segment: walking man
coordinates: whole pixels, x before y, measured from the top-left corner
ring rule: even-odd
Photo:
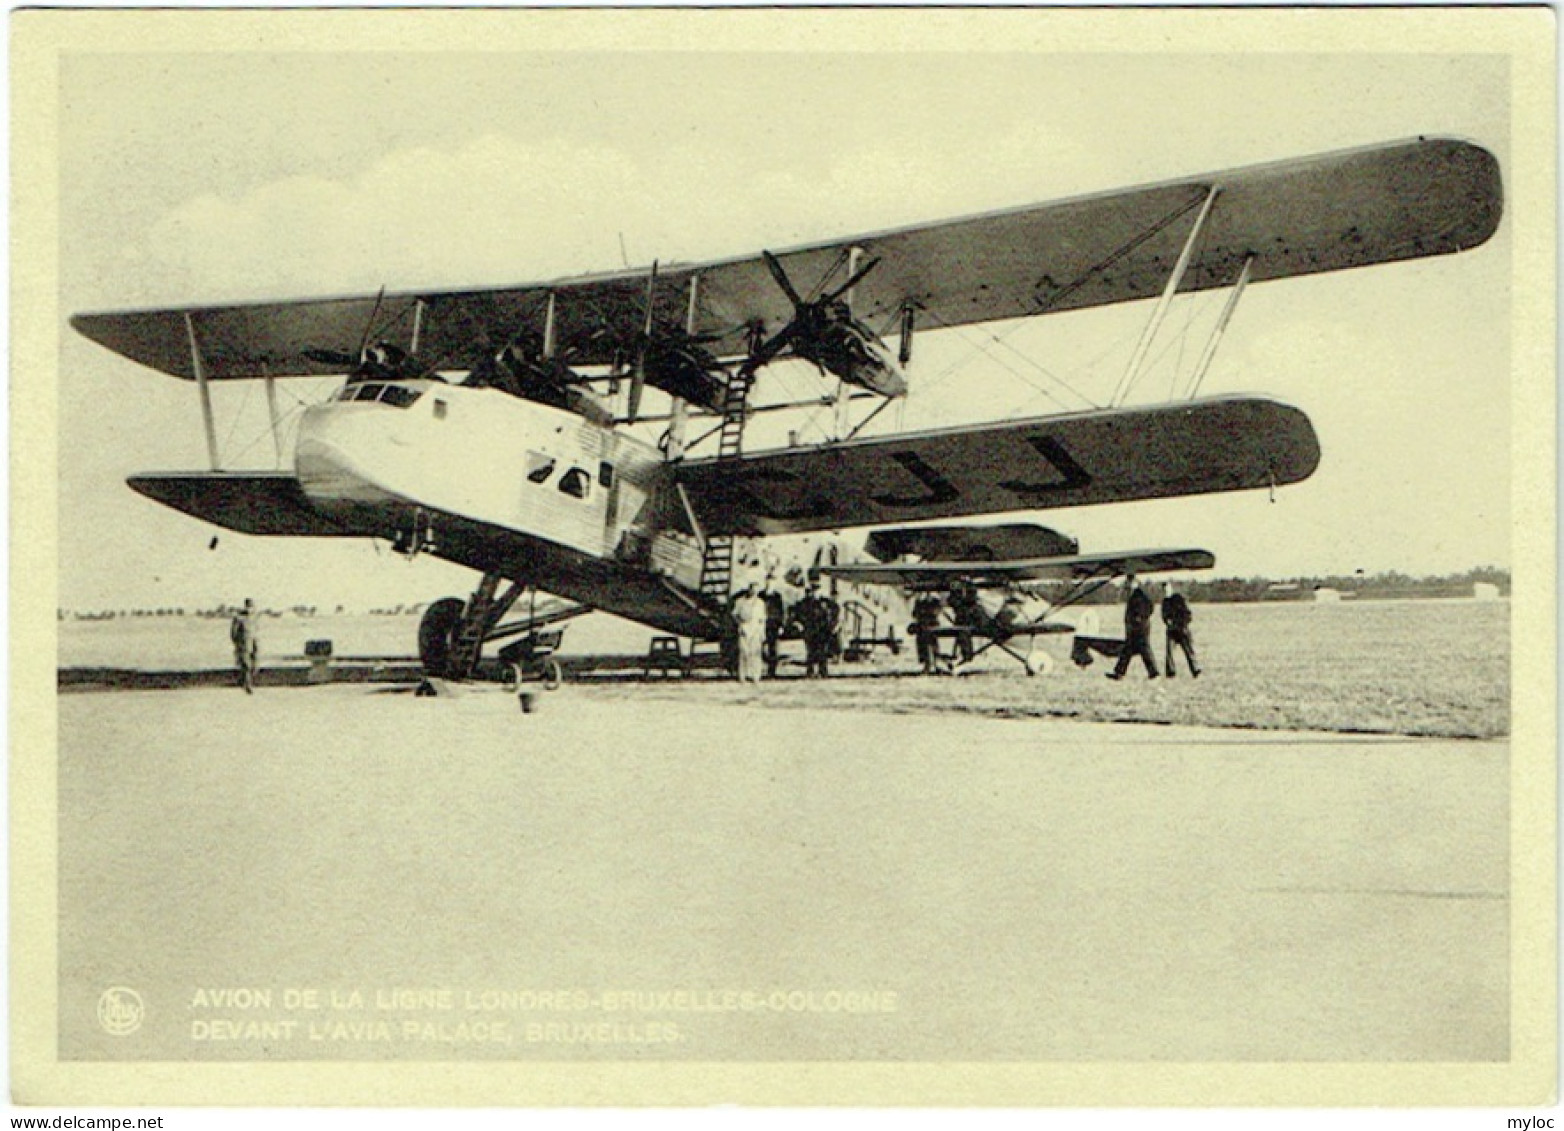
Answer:
[[[1114,670],[1108,674],[1108,678],[1119,681],[1124,677],[1133,658],[1139,656],[1145,664],[1148,680],[1159,677],[1150,643],[1150,639],[1153,605],[1151,598],[1133,575],[1126,577],[1127,596],[1125,612],[1125,643]]]
[[[1198,677],[1201,670],[1197,662],[1191,629],[1192,613],[1185,597],[1174,589],[1173,582],[1165,585],[1161,614],[1165,627],[1165,670],[1169,679],[1176,676],[1174,649],[1177,644],[1183,651],[1191,677]]]

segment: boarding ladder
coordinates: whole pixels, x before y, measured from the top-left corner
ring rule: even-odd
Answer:
[[[729,373],[722,406],[722,423],[720,428],[717,457],[719,461],[735,459],[741,454],[747,399],[753,376],[741,366]],[[724,606],[731,594],[733,576],[734,538],[730,535],[716,535],[707,537],[704,548],[699,589],[701,594]]]
[[[458,628],[453,637],[449,660],[449,669],[454,678],[465,679],[476,669],[483,645],[495,623],[507,610],[514,597],[503,603],[495,597],[502,577],[493,573],[486,573],[468,601]]]

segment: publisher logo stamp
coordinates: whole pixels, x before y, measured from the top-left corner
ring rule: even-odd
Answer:
[[[140,996],[135,990],[124,987],[111,987],[103,992],[98,1001],[97,1010],[98,1019],[105,1032],[115,1036],[128,1036],[141,1028],[144,1015],[144,1005]]]

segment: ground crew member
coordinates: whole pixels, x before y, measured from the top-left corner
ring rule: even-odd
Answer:
[[[974,587],[969,582],[959,582],[953,587],[950,599],[950,608],[953,620],[958,630],[957,643],[962,663],[970,663],[974,657],[973,635],[982,622],[983,612]]]
[[[766,612],[764,658],[767,678],[776,678],[780,659],[780,641],[787,619],[786,604],[772,577],[768,577],[767,584],[763,596]]]
[[[799,604],[797,611],[806,651],[806,677],[829,677],[829,663],[835,628],[836,610],[835,603],[820,593],[818,582],[811,582],[807,595]]]
[[[1158,674],[1151,648],[1150,639],[1153,605],[1150,597],[1132,574],[1125,580],[1128,593],[1125,611],[1125,643],[1115,668],[1107,677],[1116,680],[1122,679],[1134,657],[1139,656],[1144,662],[1149,680],[1157,678]]]
[[[1176,676],[1174,653],[1175,644],[1182,648],[1192,677],[1198,677],[1201,671],[1196,658],[1191,629],[1192,613],[1185,597],[1174,590],[1173,583],[1166,583],[1161,615],[1165,626],[1165,670],[1169,679]]]
[[[926,593],[918,598],[913,607],[913,629],[918,657],[923,673],[929,674],[935,671],[938,665],[937,640],[935,633],[939,626],[944,603],[936,593]]]
[[[733,614],[737,632],[738,658],[738,677],[741,682],[760,682],[763,666],[763,647],[766,634],[766,607],[755,584],[751,583],[734,601]]]
[[[253,693],[254,688],[258,653],[258,644],[254,618],[253,600],[246,597],[243,607],[233,618],[230,625],[230,638],[233,646],[239,683],[247,693]]]

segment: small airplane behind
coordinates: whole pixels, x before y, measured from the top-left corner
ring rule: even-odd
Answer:
[[[1042,525],[1012,524],[999,527],[936,527],[871,534],[866,549],[882,561],[824,566],[821,572],[845,581],[896,586],[916,596],[909,633],[917,641],[919,658],[925,673],[953,673],[994,648],[1020,662],[1030,676],[1052,670],[1052,656],[1036,646],[1038,637],[1075,633],[1075,625],[1059,620],[1059,614],[1122,576],[1211,569],[1216,561],[1210,552],[1198,549],[1166,549],[1080,555],[1076,540]],[[1067,589],[1051,601],[1042,592],[1044,583],[1065,583]]]
[[[1281,486],[1307,479],[1321,456],[1313,426],[1302,410],[1263,396],[1195,397],[1199,373],[1173,402],[1126,408],[1124,398],[1173,294],[1226,288],[1231,308],[1250,283],[1463,251],[1487,240],[1503,209],[1498,163],[1484,148],[1461,140],[1418,138],[741,257],[512,286],[85,314],[70,319],[77,331],[129,360],[196,384],[207,441],[209,469],[136,474],[128,482],[140,494],[220,527],[257,536],[385,539],[407,554],[431,553],[482,575],[471,597],[434,602],[419,629],[420,656],[429,673],[462,679],[474,673],[485,644],[518,631],[502,621],[524,593],[540,591],[696,641],[724,638],[736,564],[759,539],[869,528],[889,540],[931,521]],[[891,399],[905,395],[915,333],[1155,298],[1149,325],[1111,402],[1088,411],[868,437],[860,430]],[[209,386],[216,381],[264,381],[277,430],[273,381],[302,375],[346,378],[330,399],[303,412],[288,470],[225,470],[219,454]],[[745,452],[744,426],[761,409],[815,408],[835,396],[838,434],[824,444]],[[770,366],[788,356],[813,364],[833,388],[808,401],[761,406],[749,397]],[[648,385],[668,397],[667,428],[657,444],[636,433]],[[1011,564],[1001,575],[1104,566],[1071,552]],[[886,583],[883,574],[835,572],[832,584],[848,591]],[[877,403],[854,425],[851,412],[865,400]],[[692,440],[692,424],[705,416],[711,427]]]

